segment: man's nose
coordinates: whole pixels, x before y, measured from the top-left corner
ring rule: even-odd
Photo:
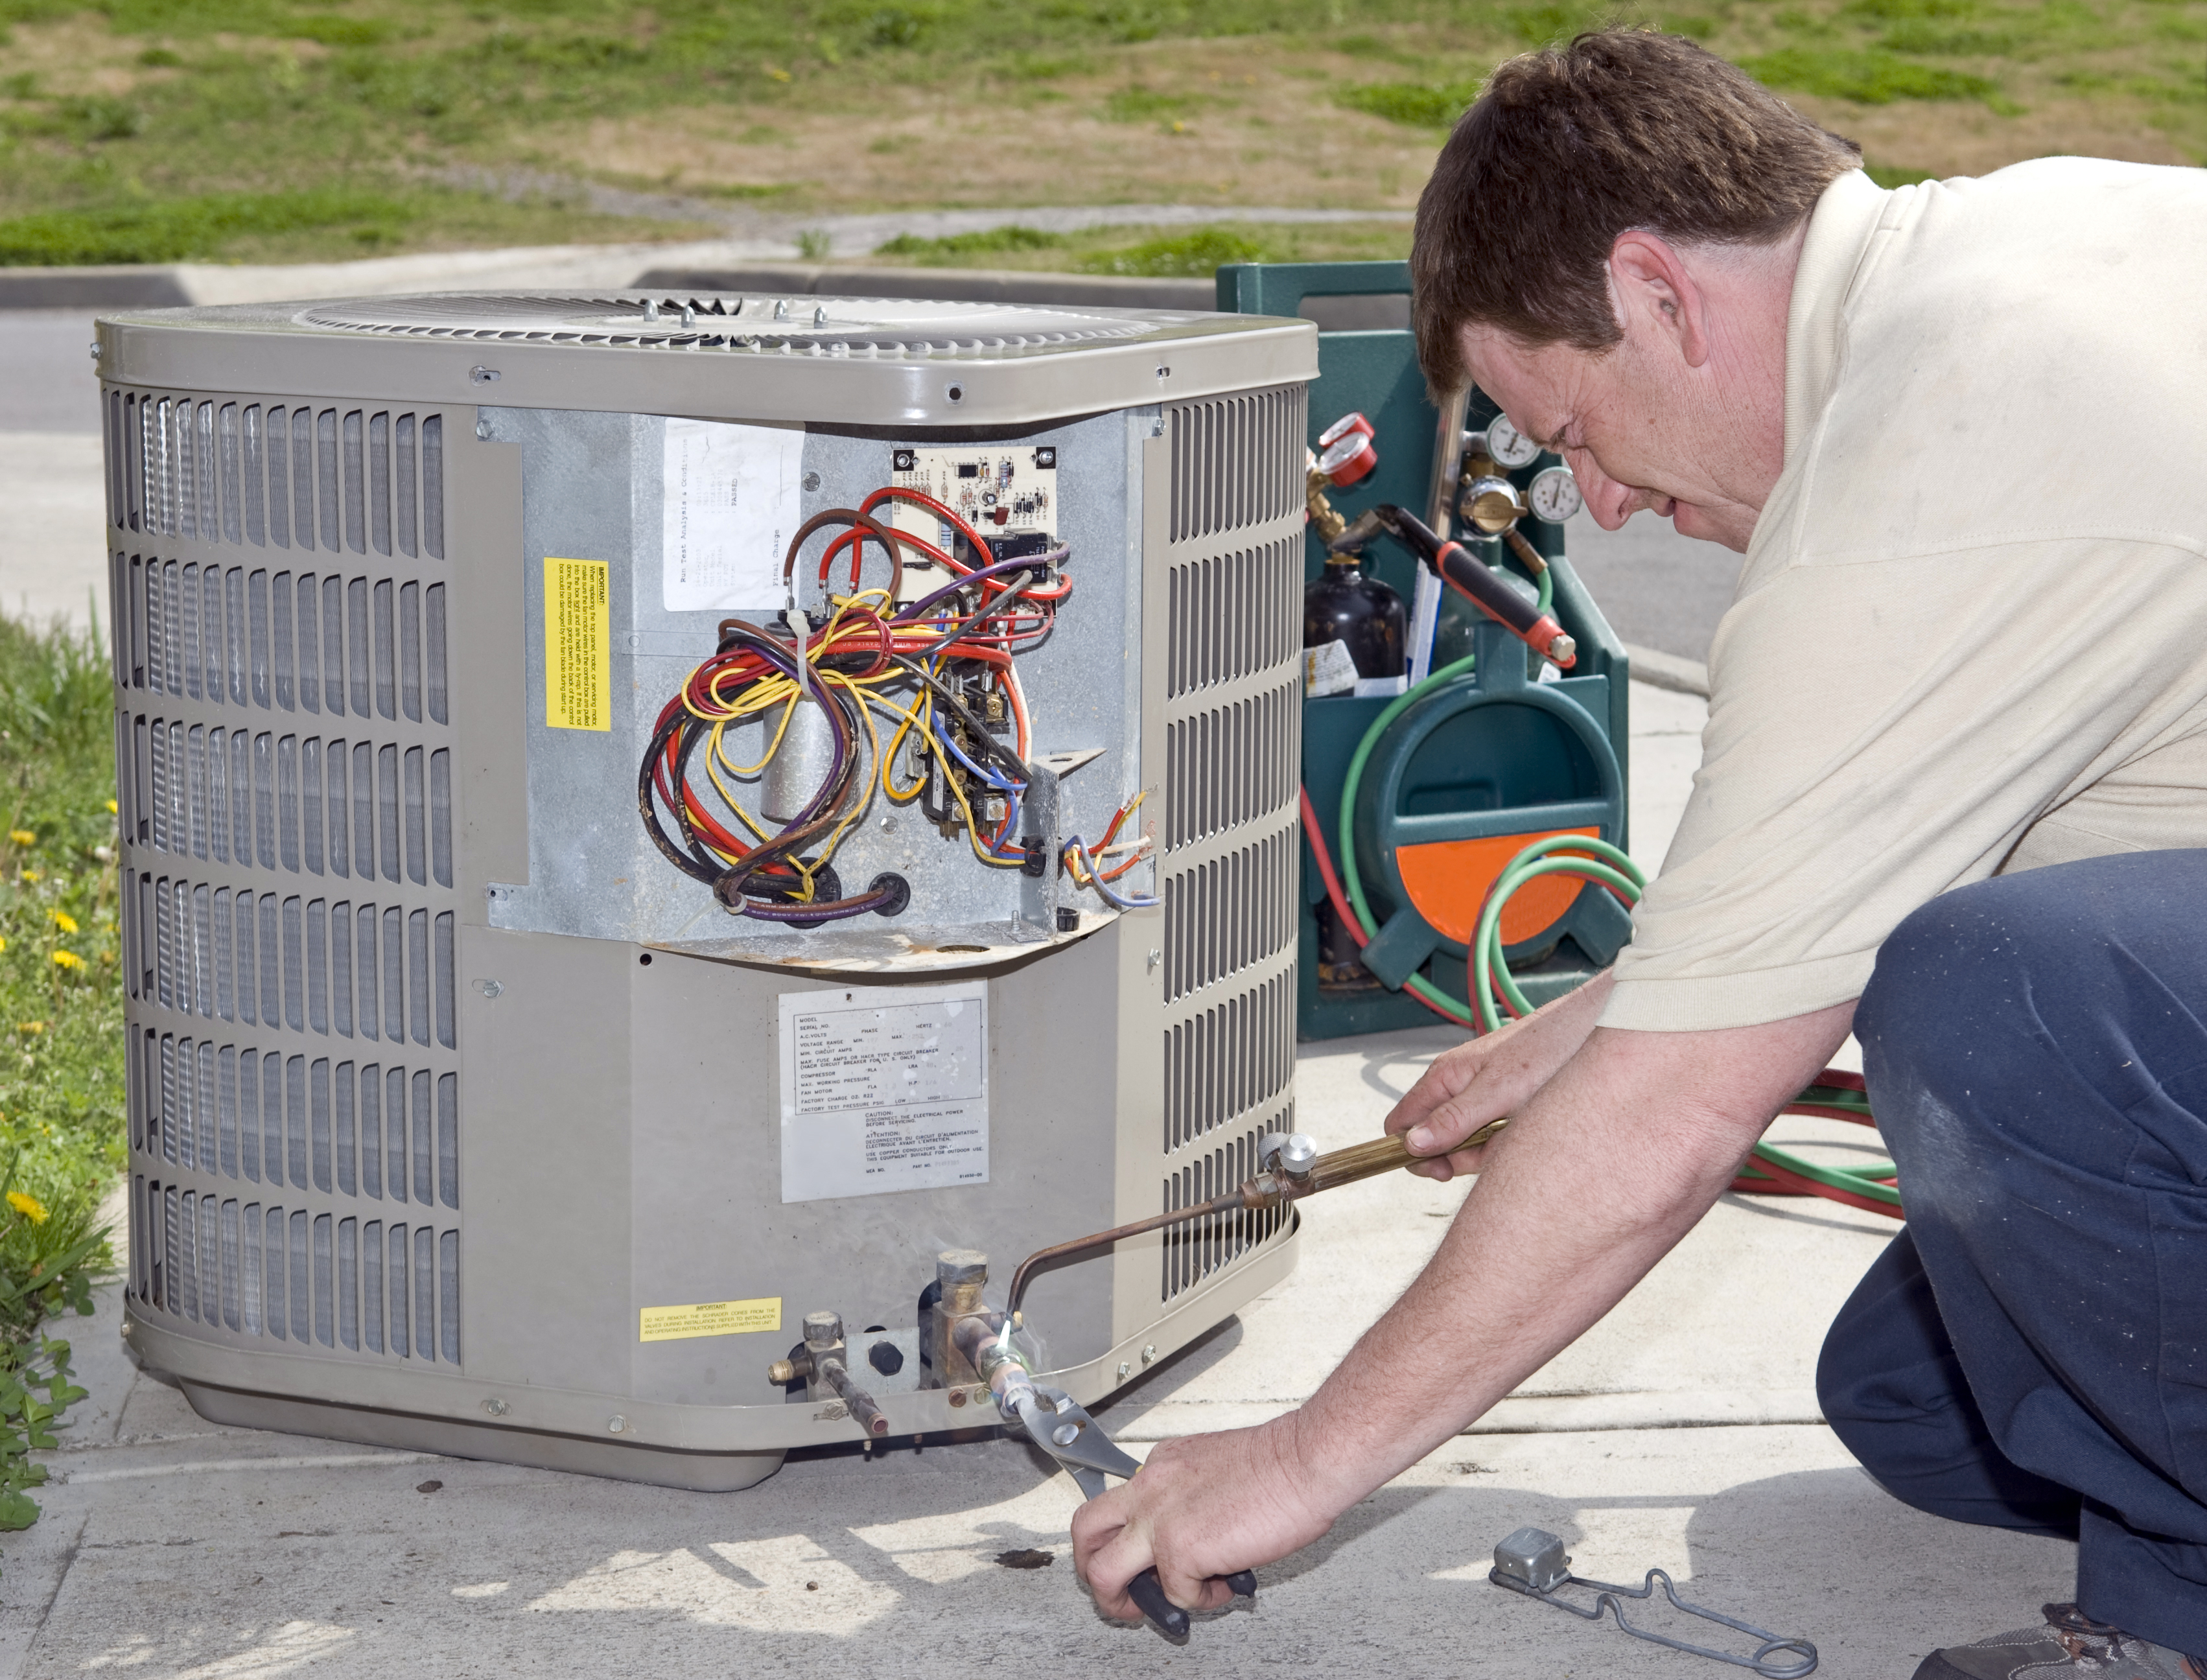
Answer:
[[[1616,481],[1603,472],[1588,450],[1569,450],[1564,456],[1576,480],[1589,512],[1602,529],[1613,531],[1621,528],[1632,513],[1648,505],[1646,493]]]

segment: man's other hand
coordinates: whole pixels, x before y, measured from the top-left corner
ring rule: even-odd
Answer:
[[[1071,1522],[1076,1569],[1105,1615],[1121,1620],[1139,1621],[1142,1614],[1124,1591],[1127,1581],[1154,1563],[1167,1598],[1185,1610],[1214,1610],[1231,1599],[1223,1575],[1277,1560],[1325,1534],[1338,1512],[1327,1510],[1301,1468],[1295,1446],[1295,1413],[1265,1425],[1165,1442],[1153,1449],[1138,1477],[1083,1504]]]
[[[1478,1169],[1486,1147],[1457,1147],[1482,1126],[1516,1111],[1575,1054],[1594,1029],[1612,985],[1612,972],[1607,971],[1527,1017],[1443,1053],[1390,1114],[1384,1125],[1389,1133],[1408,1133],[1407,1144],[1413,1153],[1432,1157],[1408,1169],[1441,1182]]]

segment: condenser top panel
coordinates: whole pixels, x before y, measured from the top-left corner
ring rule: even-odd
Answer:
[[[497,406],[685,415],[704,418],[861,425],[1003,427],[1316,378],[1316,327],[1307,320],[1197,312],[741,293],[651,294],[629,291],[599,296],[457,293],[326,302],[115,312],[98,324],[103,376],[111,380],[179,388],[496,403]]]

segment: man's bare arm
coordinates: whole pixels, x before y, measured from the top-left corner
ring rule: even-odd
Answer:
[[[1169,1597],[1188,1607],[1211,1607],[1228,1595],[1216,1576],[1272,1561],[1322,1535],[1338,1515],[1473,1421],[1603,1316],[1709,1208],[1776,1111],[1821,1069],[1850,1029],[1851,1004],[1761,1026],[1681,1034],[1598,1031],[1520,1110],[1507,1132],[1486,1151],[1480,1180],[1427,1268],[1304,1407],[1263,1426],[1161,1444],[1137,1480],[1082,1507],[1073,1522],[1077,1564],[1106,1613],[1133,1620],[1124,1582],[1155,1562]],[[1454,1098],[1414,1091],[1397,1113],[1437,1114]]]

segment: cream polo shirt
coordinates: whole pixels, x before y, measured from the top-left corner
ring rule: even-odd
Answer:
[[[1660,876],[1648,891],[1602,1021],[1607,1026],[1676,1031],[1762,1024],[1856,998],[1889,930],[1936,894],[1996,874],[2129,850],[2207,846],[2207,171],[2060,158],[1886,193],[1857,172],[1834,182],[1813,213],[1792,293],[1788,326],[1785,461],[1711,649],[1711,707],[1693,796]]]

